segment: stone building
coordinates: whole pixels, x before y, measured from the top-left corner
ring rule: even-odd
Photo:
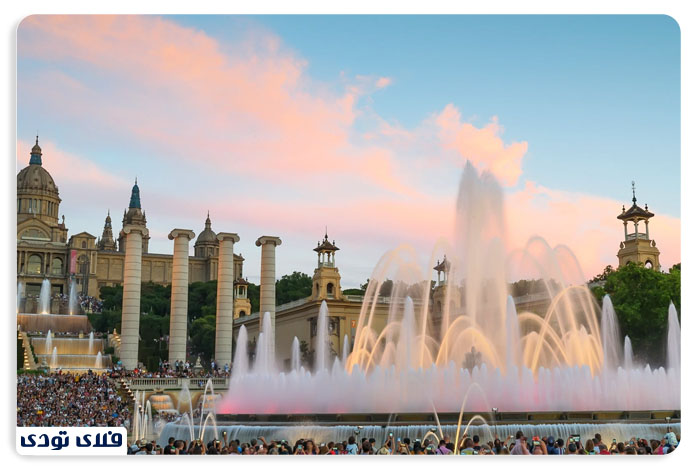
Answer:
[[[74,276],[79,291],[98,298],[100,287],[122,285],[123,280],[126,239],[121,229],[116,236],[108,210],[100,238],[85,231],[68,237],[64,216],[59,218],[60,200],[58,187],[49,172],[42,166],[42,152],[37,139],[31,151],[29,164],[17,174],[17,278],[27,296],[38,296],[43,279],[50,280],[52,293],[68,293],[70,281]],[[189,282],[217,280],[218,266],[218,242],[208,214],[203,229],[195,240],[193,256],[189,256]],[[149,234],[142,238],[142,281],[166,285],[171,284],[173,257],[172,253],[161,254],[149,252]],[[146,215],[141,206],[140,189],[136,181],[132,188],[128,207],[124,211],[122,225],[148,226]],[[250,314],[250,306],[243,277],[243,256],[234,254],[234,277],[240,283],[237,289],[243,296],[234,298],[238,313]]]

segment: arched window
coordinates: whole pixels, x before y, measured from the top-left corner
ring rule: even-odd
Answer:
[[[645,268],[651,269],[653,268],[653,264],[651,260],[647,260],[645,263]]]
[[[327,294],[329,297],[333,297],[334,295],[334,287],[333,283],[327,283]]]
[[[242,317],[246,316],[246,312],[243,310],[241,310],[239,314],[240,317]]]
[[[58,275],[62,274],[63,264],[63,262],[61,258],[54,258],[52,262],[51,271],[52,275]]]
[[[82,241],[82,247],[84,250],[87,246],[87,245],[86,241]]]
[[[40,255],[33,254],[29,257],[27,265],[27,274],[33,274],[40,275],[42,271],[42,259]]]

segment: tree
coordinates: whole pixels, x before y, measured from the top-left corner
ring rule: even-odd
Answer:
[[[312,278],[306,274],[296,271],[289,275],[283,275],[281,279],[276,281],[276,305],[279,305],[305,298],[312,295]]]
[[[667,319],[670,301],[674,303],[679,315],[680,309],[680,267],[673,267],[668,274],[645,267],[641,264],[629,263],[608,274],[604,286],[596,287],[591,290],[600,302],[606,293],[610,296],[623,334],[630,337],[636,357],[652,366],[663,365],[665,357],[665,341],[668,324]]]
[[[613,265],[608,265],[604,268],[603,272],[597,275],[590,280],[589,283],[594,283],[602,281],[606,281],[609,275],[616,271],[612,266]]]
[[[160,359],[165,361],[168,357],[168,344],[165,337],[169,334],[169,316],[162,316],[156,313],[149,313],[145,314],[141,314],[140,319],[139,331],[140,339],[138,350],[138,360],[144,364],[149,371],[158,369]]]
[[[215,339],[216,323],[216,319],[215,315],[208,315],[197,319],[192,322],[190,330],[191,342],[191,350],[193,355],[201,354],[204,361],[211,361],[214,354]]]
[[[391,296],[392,291],[393,287],[393,281],[389,279],[386,279],[382,284],[379,291],[379,295],[384,297]]]
[[[345,295],[355,295],[364,296],[365,292],[365,290],[356,288],[352,288],[350,289],[345,289],[341,292]]]
[[[120,334],[121,322],[121,317],[122,315],[120,305],[118,309],[110,309],[104,310],[100,313],[88,313],[87,316],[94,330],[104,333],[112,333],[115,328]]]
[[[189,322],[201,317],[208,315],[215,315],[216,311],[217,285],[217,281],[210,281],[206,282],[194,282],[189,285],[188,306],[188,316]]]

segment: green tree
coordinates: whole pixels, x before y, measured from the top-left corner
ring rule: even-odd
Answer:
[[[673,267],[668,274],[644,267],[642,264],[629,263],[608,274],[604,286],[592,288],[592,291],[600,302],[606,293],[610,296],[623,334],[630,337],[636,357],[652,366],[663,365],[665,357],[665,339],[668,325],[667,319],[670,300],[674,303],[679,315],[680,309],[680,267]]]
[[[290,302],[308,297],[312,294],[312,278],[306,274],[296,271],[289,275],[283,275],[282,278],[276,281],[276,305],[281,305]]]
[[[341,292],[345,295],[355,295],[364,296],[365,294],[365,290],[356,288],[352,288],[348,289],[345,289]]]
[[[206,315],[215,315],[216,311],[217,285],[217,281],[209,281],[207,282],[197,282],[189,284],[188,309],[188,318],[190,322]]]
[[[120,334],[121,322],[121,314],[122,316],[120,305],[118,309],[114,309],[104,310],[100,313],[87,314],[90,323],[96,331],[104,333],[112,333],[115,328]]]
[[[257,284],[249,283],[247,290],[247,298],[249,299],[251,306],[251,313],[258,312],[260,307],[260,288]]]
[[[100,298],[103,302],[102,309],[116,309],[121,310],[123,297],[123,288],[120,284],[116,286],[104,286],[100,288]]]
[[[602,273],[599,274],[592,278],[589,282],[592,283],[603,281],[606,281],[610,274],[611,274],[616,271],[613,267],[612,265],[607,265],[604,269]]]
[[[216,319],[215,315],[207,315],[193,321],[190,328],[191,344],[191,351],[193,355],[201,354],[203,359],[209,362],[212,358],[214,353],[215,334],[216,326]]]
[[[146,314],[141,314],[139,329],[140,339],[138,351],[138,358],[146,367],[150,371],[158,369],[159,361],[168,359],[168,344],[165,337],[169,334],[169,316],[162,316],[156,313],[148,313]]]
[[[160,316],[169,315],[170,311],[171,297],[171,286],[169,285],[165,286],[151,282],[142,283],[141,290],[141,296],[140,307],[141,313],[154,313]]]

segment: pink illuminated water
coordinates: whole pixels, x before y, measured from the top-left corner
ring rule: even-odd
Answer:
[[[600,307],[585,284],[586,278],[570,248],[561,245],[553,248],[536,236],[522,249],[507,248],[503,195],[497,181],[488,173],[480,174],[468,164],[462,175],[457,202],[455,230],[451,240],[440,239],[425,266],[415,249],[405,245],[384,254],[375,268],[367,288],[350,353],[344,349],[340,359],[328,363],[329,353],[324,345],[329,310],[324,302],[319,309],[314,372],[299,366],[296,355],[300,348],[292,349],[292,369],[284,374],[272,354],[274,337],[269,313],[264,315],[254,363],[248,362],[246,328],[240,328],[230,389],[218,407],[218,412],[228,414],[267,413],[384,413],[429,412],[488,412],[492,406],[502,411],[625,410],[680,409],[679,323],[675,307],[670,305],[667,342],[667,366],[654,369],[633,361],[630,338],[622,336],[610,298],[606,297]],[[543,290],[520,298],[510,298],[508,284],[520,278],[542,278]],[[385,302],[377,294],[386,279],[394,280],[385,327],[380,327],[378,303]],[[434,265],[446,256],[449,266],[438,288],[431,290]]]

